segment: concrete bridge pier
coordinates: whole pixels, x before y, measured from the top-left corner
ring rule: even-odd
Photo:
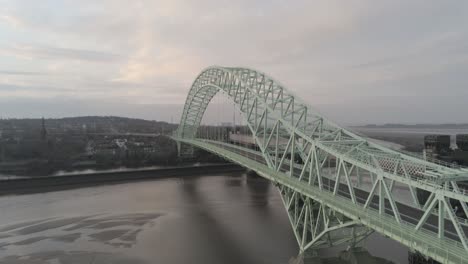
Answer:
[[[194,147],[190,145],[179,142],[181,141],[176,141],[177,148],[177,152],[179,160],[192,159],[194,156]]]
[[[341,260],[345,262],[343,263],[356,264],[390,264],[393,263],[389,261],[378,257],[373,256],[365,249],[361,247],[354,247],[340,253],[339,258]]]
[[[300,253],[297,257],[294,258],[294,257],[289,260],[288,264],[324,264],[324,261],[319,256],[318,252],[315,250],[308,250],[308,251]]]
[[[341,251],[337,257],[323,258],[319,257],[318,251],[313,250],[300,254],[296,258],[292,258],[287,264],[323,264],[327,263],[342,264],[394,264],[387,260],[377,257],[371,255],[365,248],[359,247],[354,247],[347,250]]]
[[[418,252],[410,252],[412,251],[408,252],[408,263],[411,264],[440,264],[440,262],[438,262],[430,258],[425,256],[422,254]]]

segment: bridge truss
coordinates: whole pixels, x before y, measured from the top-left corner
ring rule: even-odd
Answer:
[[[179,127],[173,137],[177,142],[181,153],[190,152],[193,146],[204,149],[256,171],[260,175],[272,181],[279,189],[301,252],[345,243],[354,244],[376,231],[432,258],[445,263],[468,263],[467,221],[468,211],[466,191],[458,186],[460,181],[468,180],[468,170],[461,168],[452,168],[430,162],[383,147],[331,122],[286,89],[281,84],[262,72],[244,68],[210,67],[201,72],[194,82],[187,97]],[[200,139],[197,133],[200,123],[210,101],[220,91],[232,100],[242,114],[260,151],[213,140]]]

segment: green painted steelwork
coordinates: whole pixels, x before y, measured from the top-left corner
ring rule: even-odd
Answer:
[[[466,179],[468,170],[461,168],[451,168],[430,162],[389,149],[371,142],[362,137],[335,124],[322,116],[266,74],[251,69],[211,67],[204,70],[194,81],[187,98],[179,127],[173,137],[178,143],[181,152],[190,152],[189,145],[202,148],[254,170],[262,176],[271,180],[278,186],[301,251],[344,243],[356,243],[364,238],[373,230],[390,237],[415,250],[442,262],[451,263],[468,263],[467,221],[459,216],[468,216],[468,197],[463,189],[459,188],[457,181]],[[219,142],[197,139],[197,130],[208,105],[213,97],[221,91],[235,103],[251,131],[260,153]],[[404,189],[408,191],[410,199],[404,201],[398,191]],[[428,193],[427,201],[420,201],[417,196],[418,191]],[[461,208],[453,207],[457,203]]]

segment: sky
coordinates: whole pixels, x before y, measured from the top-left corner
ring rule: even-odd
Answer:
[[[0,117],[58,117],[88,115],[115,115],[178,122],[191,83],[201,70],[211,65],[230,66],[244,66],[266,72],[326,116],[340,124],[395,123],[468,123],[468,1],[393,0],[389,1],[319,0],[314,1],[244,0],[231,1],[179,0],[160,1],[156,0],[40,0],[0,0]]]

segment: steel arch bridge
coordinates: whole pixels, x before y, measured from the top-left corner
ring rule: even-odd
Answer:
[[[374,231],[398,241],[411,249],[444,263],[468,263],[468,220],[467,191],[457,184],[461,181],[468,180],[468,169],[445,166],[383,147],[335,124],[321,115],[268,75],[252,69],[219,67],[214,66],[203,70],[194,81],[187,97],[179,127],[172,137],[178,142],[179,154],[190,153],[193,147],[204,149],[255,171],[261,176],[273,182],[279,189],[301,252],[347,243],[353,246]],[[197,135],[201,120],[212,98],[220,91],[233,101],[245,120],[258,147],[256,150],[215,140],[201,139]]]

